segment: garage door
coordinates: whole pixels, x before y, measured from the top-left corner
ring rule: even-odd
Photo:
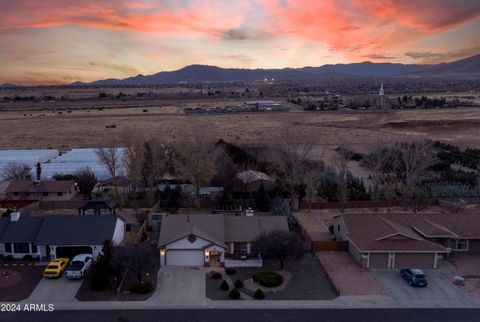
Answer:
[[[434,253],[395,253],[395,268],[433,268],[434,264]]]
[[[204,266],[204,255],[203,251],[199,250],[166,250],[166,265],[171,266]]]
[[[388,253],[370,253],[369,266],[369,268],[388,268]]]
[[[62,246],[56,248],[56,257],[58,258],[63,257],[72,258],[77,255],[82,254],[92,254],[92,247],[88,246]]]

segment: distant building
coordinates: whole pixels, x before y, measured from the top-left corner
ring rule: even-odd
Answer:
[[[7,188],[5,192],[6,195],[9,200],[31,200],[54,201],[64,201],[71,200],[77,193],[76,186],[74,181],[60,180],[58,181],[12,181]]]
[[[386,103],[384,95],[384,92],[383,83],[381,83],[381,88],[380,86],[379,94],[377,102],[377,108],[381,109],[386,107]]]

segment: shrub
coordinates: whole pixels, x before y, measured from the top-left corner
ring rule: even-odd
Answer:
[[[221,273],[217,272],[212,272],[211,275],[212,278],[215,279],[220,279],[222,277]]]
[[[227,282],[224,280],[223,280],[220,286],[220,290],[224,291],[228,291],[229,290],[229,286]]]
[[[33,259],[32,255],[26,254],[28,255],[23,256],[23,260],[26,261],[32,261]]]
[[[131,286],[130,288],[130,292],[138,294],[146,294],[152,291],[153,289],[153,287],[151,283],[149,282],[144,282],[140,283],[137,283]]]
[[[4,257],[4,261],[13,261],[14,259],[15,258],[11,255],[8,255]]]
[[[106,266],[102,261],[98,261],[92,266],[90,282],[90,286],[93,291],[102,291],[106,289],[109,285],[109,280],[108,271]]]
[[[238,279],[235,281],[234,287],[238,289],[242,288],[244,285],[242,281]]]
[[[237,288],[236,290],[235,288],[231,290],[229,294],[230,298],[236,300],[240,298],[240,293]]]
[[[254,282],[257,282],[261,285],[265,287],[275,287],[281,285],[283,282],[283,278],[280,274],[273,272],[260,272],[252,276]]]
[[[234,275],[236,272],[235,268],[226,268],[225,271],[226,274],[229,275]]]
[[[254,292],[253,297],[258,300],[263,299],[265,298],[265,294],[264,293],[261,289],[258,289]]]

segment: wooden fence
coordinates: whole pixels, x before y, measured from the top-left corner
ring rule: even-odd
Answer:
[[[313,251],[347,251],[348,249],[348,242],[346,241],[313,241],[312,244]]]

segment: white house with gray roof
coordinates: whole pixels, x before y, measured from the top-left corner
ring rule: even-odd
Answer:
[[[0,219],[0,256],[10,256],[20,259],[27,255],[44,260],[48,260],[60,257],[72,257],[81,253],[91,253],[95,259],[100,255],[104,242],[109,239],[115,247],[123,241],[125,227],[125,223],[120,217],[113,215],[80,216],[74,215],[52,215],[43,217],[34,217],[14,216]]]
[[[162,221],[159,242],[161,266],[203,266],[250,267],[263,265],[260,255],[256,250],[255,240],[262,235],[277,230],[289,231],[286,217],[276,216],[255,216],[251,217],[241,216],[231,216],[219,214],[173,214],[164,217]]]

